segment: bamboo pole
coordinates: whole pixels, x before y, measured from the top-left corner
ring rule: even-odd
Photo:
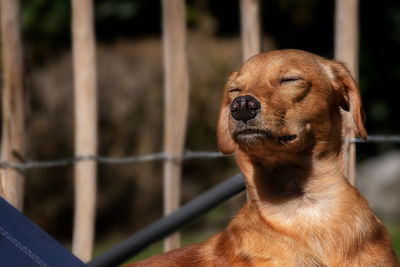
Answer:
[[[260,21],[259,0],[240,0],[241,27],[242,43],[242,47],[243,61],[247,60],[247,59],[256,54],[260,53],[261,49],[261,32]]]
[[[261,52],[261,37],[260,14],[260,9],[259,0],[240,0],[241,29],[242,49],[242,58],[244,62],[251,57]],[[247,192],[246,195],[247,198]]]
[[[357,80],[358,78],[358,0],[336,0],[335,15],[335,58],[340,61],[344,62]],[[355,185],[356,173],[356,148],[354,143],[349,143],[349,140],[354,137],[354,125],[352,117],[349,113],[343,112],[343,130],[345,141],[343,149],[344,172],[349,181],[353,185]]]
[[[184,0],[162,0],[163,43],[164,61],[164,73],[165,81],[164,88],[165,92],[164,101],[165,106],[164,121],[164,151],[166,155],[174,157],[179,157],[183,154],[188,106],[189,86],[186,53],[186,44],[185,5]],[[179,207],[180,195],[181,169],[181,162],[174,160],[168,160],[164,162],[164,215],[170,214]],[[164,250],[167,251],[180,247],[180,241],[179,233],[176,233],[165,239],[164,244]]]
[[[92,155],[96,154],[97,148],[97,94],[96,75],[95,42],[93,20],[93,4],[92,0],[72,0],[72,24],[73,46],[74,97],[75,105],[75,152],[76,156],[83,155]],[[75,168],[75,207],[73,237],[72,252],[85,262],[91,259],[92,255],[94,238],[96,190],[96,161],[84,161],[76,163]]]
[[[3,76],[2,109],[3,115],[1,149],[1,161],[17,162],[24,158],[25,152],[25,101],[26,97],[22,42],[21,38],[20,3],[18,0],[1,0],[1,18],[2,56],[4,73]],[[24,178],[22,172],[9,168],[0,170],[0,195],[8,201],[12,205],[22,212],[23,205]]]

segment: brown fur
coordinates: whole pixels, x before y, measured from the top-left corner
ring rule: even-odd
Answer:
[[[218,144],[221,151],[228,154],[233,153],[237,163],[246,180],[248,201],[225,230],[201,244],[189,246],[136,263],[134,266],[400,266],[399,262],[392,248],[388,234],[381,222],[373,215],[366,201],[344,177],[341,155],[342,140],[341,135],[342,123],[340,108],[350,112],[354,119],[355,133],[366,140],[367,134],[363,126],[360,97],[355,81],[343,64],[325,59],[303,51],[295,50],[282,50],[256,55],[245,62],[239,71],[232,74],[226,85],[221,105],[218,126]],[[234,98],[250,94],[261,103],[261,110],[255,118],[244,123],[232,118],[230,107]],[[248,129],[264,130],[266,135],[250,133],[242,135],[236,133]],[[283,141],[277,137],[296,135],[296,139]]]

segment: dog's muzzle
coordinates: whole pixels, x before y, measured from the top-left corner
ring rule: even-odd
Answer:
[[[250,120],[256,117],[259,112],[261,107],[260,103],[257,99],[250,95],[246,95],[244,96],[239,96],[234,99],[230,107],[231,115],[235,120],[242,121],[245,123]]]

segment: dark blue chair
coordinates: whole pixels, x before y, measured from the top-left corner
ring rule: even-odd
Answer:
[[[64,266],[68,267],[75,266],[85,266],[85,264],[35,224],[0,197],[0,267],[13,266],[11,267],[27,266],[31,267],[38,266]]]

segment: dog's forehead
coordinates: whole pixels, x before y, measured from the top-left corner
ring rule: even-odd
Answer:
[[[243,64],[241,68],[240,73],[253,73],[257,72],[273,74],[274,73],[280,73],[288,71],[300,72],[304,71],[305,72],[320,71],[321,67],[319,57],[313,54],[304,51],[298,50],[278,50],[267,53],[263,53],[256,55],[252,57]]]
[[[334,80],[334,75],[330,67],[330,61],[317,55],[301,50],[276,50],[267,53],[263,53],[253,56],[244,63],[235,76],[229,81],[230,88],[236,87],[241,88],[250,88],[255,86],[276,84],[276,81],[289,77],[300,77],[304,80],[312,81],[315,84],[322,88],[327,86],[329,82]]]

